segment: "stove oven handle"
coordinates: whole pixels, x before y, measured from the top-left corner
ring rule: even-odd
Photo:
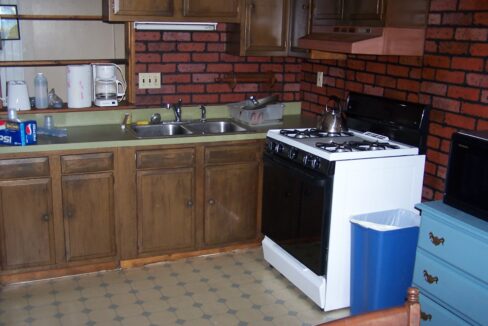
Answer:
[[[290,173],[306,181],[311,184],[319,186],[324,186],[330,177],[320,174],[316,173],[312,173],[304,168],[294,165],[296,164],[291,164],[277,157],[271,157],[269,154],[265,153],[263,159],[265,166],[267,165],[271,167],[273,165],[277,165],[285,169]]]

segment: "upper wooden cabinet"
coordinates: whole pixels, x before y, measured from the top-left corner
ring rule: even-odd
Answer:
[[[378,26],[384,25],[385,11],[385,0],[344,0],[344,20],[349,21],[353,25]]]
[[[312,24],[315,26],[320,26],[324,25],[327,26],[334,25],[343,19],[343,0],[325,0],[327,1],[314,0],[312,8]]]
[[[288,55],[291,56],[307,57],[309,51],[298,47],[298,39],[304,36],[310,32],[311,24],[310,25],[312,0],[291,0],[290,14],[289,39]]]
[[[110,21],[200,21],[223,22],[238,22],[240,17],[240,0],[218,0],[214,1],[208,0],[102,0],[103,6],[102,10],[104,19]]]

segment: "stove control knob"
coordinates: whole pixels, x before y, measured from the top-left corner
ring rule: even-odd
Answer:
[[[306,166],[308,165],[312,158],[312,156],[310,155],[304,155],[303,158],[303,165]]]
[[[291,160],[294,160],[298,155],[298,150],[295,148],[292,147],[289,149],[288,156]]]
[[[276,153],[280,153],[283,152],[284,148],[283,144],[282,144],[279,143],[275,145],[274,150]]]
[[[316,157],[314,157],[311,161],[311,167],[314,169],[318,169],[320,166],[320,158]]]
[[[268,143],[267,141],[267,145],[266,148],[267,152],[273,152],[275,144],[273,143],[275,142],[270,141]]]

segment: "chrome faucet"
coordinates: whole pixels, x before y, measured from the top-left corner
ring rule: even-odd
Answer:
[[[173,109],[175,117],[175,122],[181,122],[182,113],[181,109],[182,103],[182,99],[179,99],[177,103],[173,104],[166,104],[166,109]]]
[[[201,116],[200,120],[201,122],[205,122],[206,120],[206,107],[203,105],[201,105],[200,108],[201,112]]]

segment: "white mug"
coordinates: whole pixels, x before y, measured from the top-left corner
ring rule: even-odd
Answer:
[[[29,110],[31,109],[28,92],[26,83],[24,81],[16,80],[11,80],[13,81],[8,81],[7,86],[7,105],[8,109],[21,110]]]

